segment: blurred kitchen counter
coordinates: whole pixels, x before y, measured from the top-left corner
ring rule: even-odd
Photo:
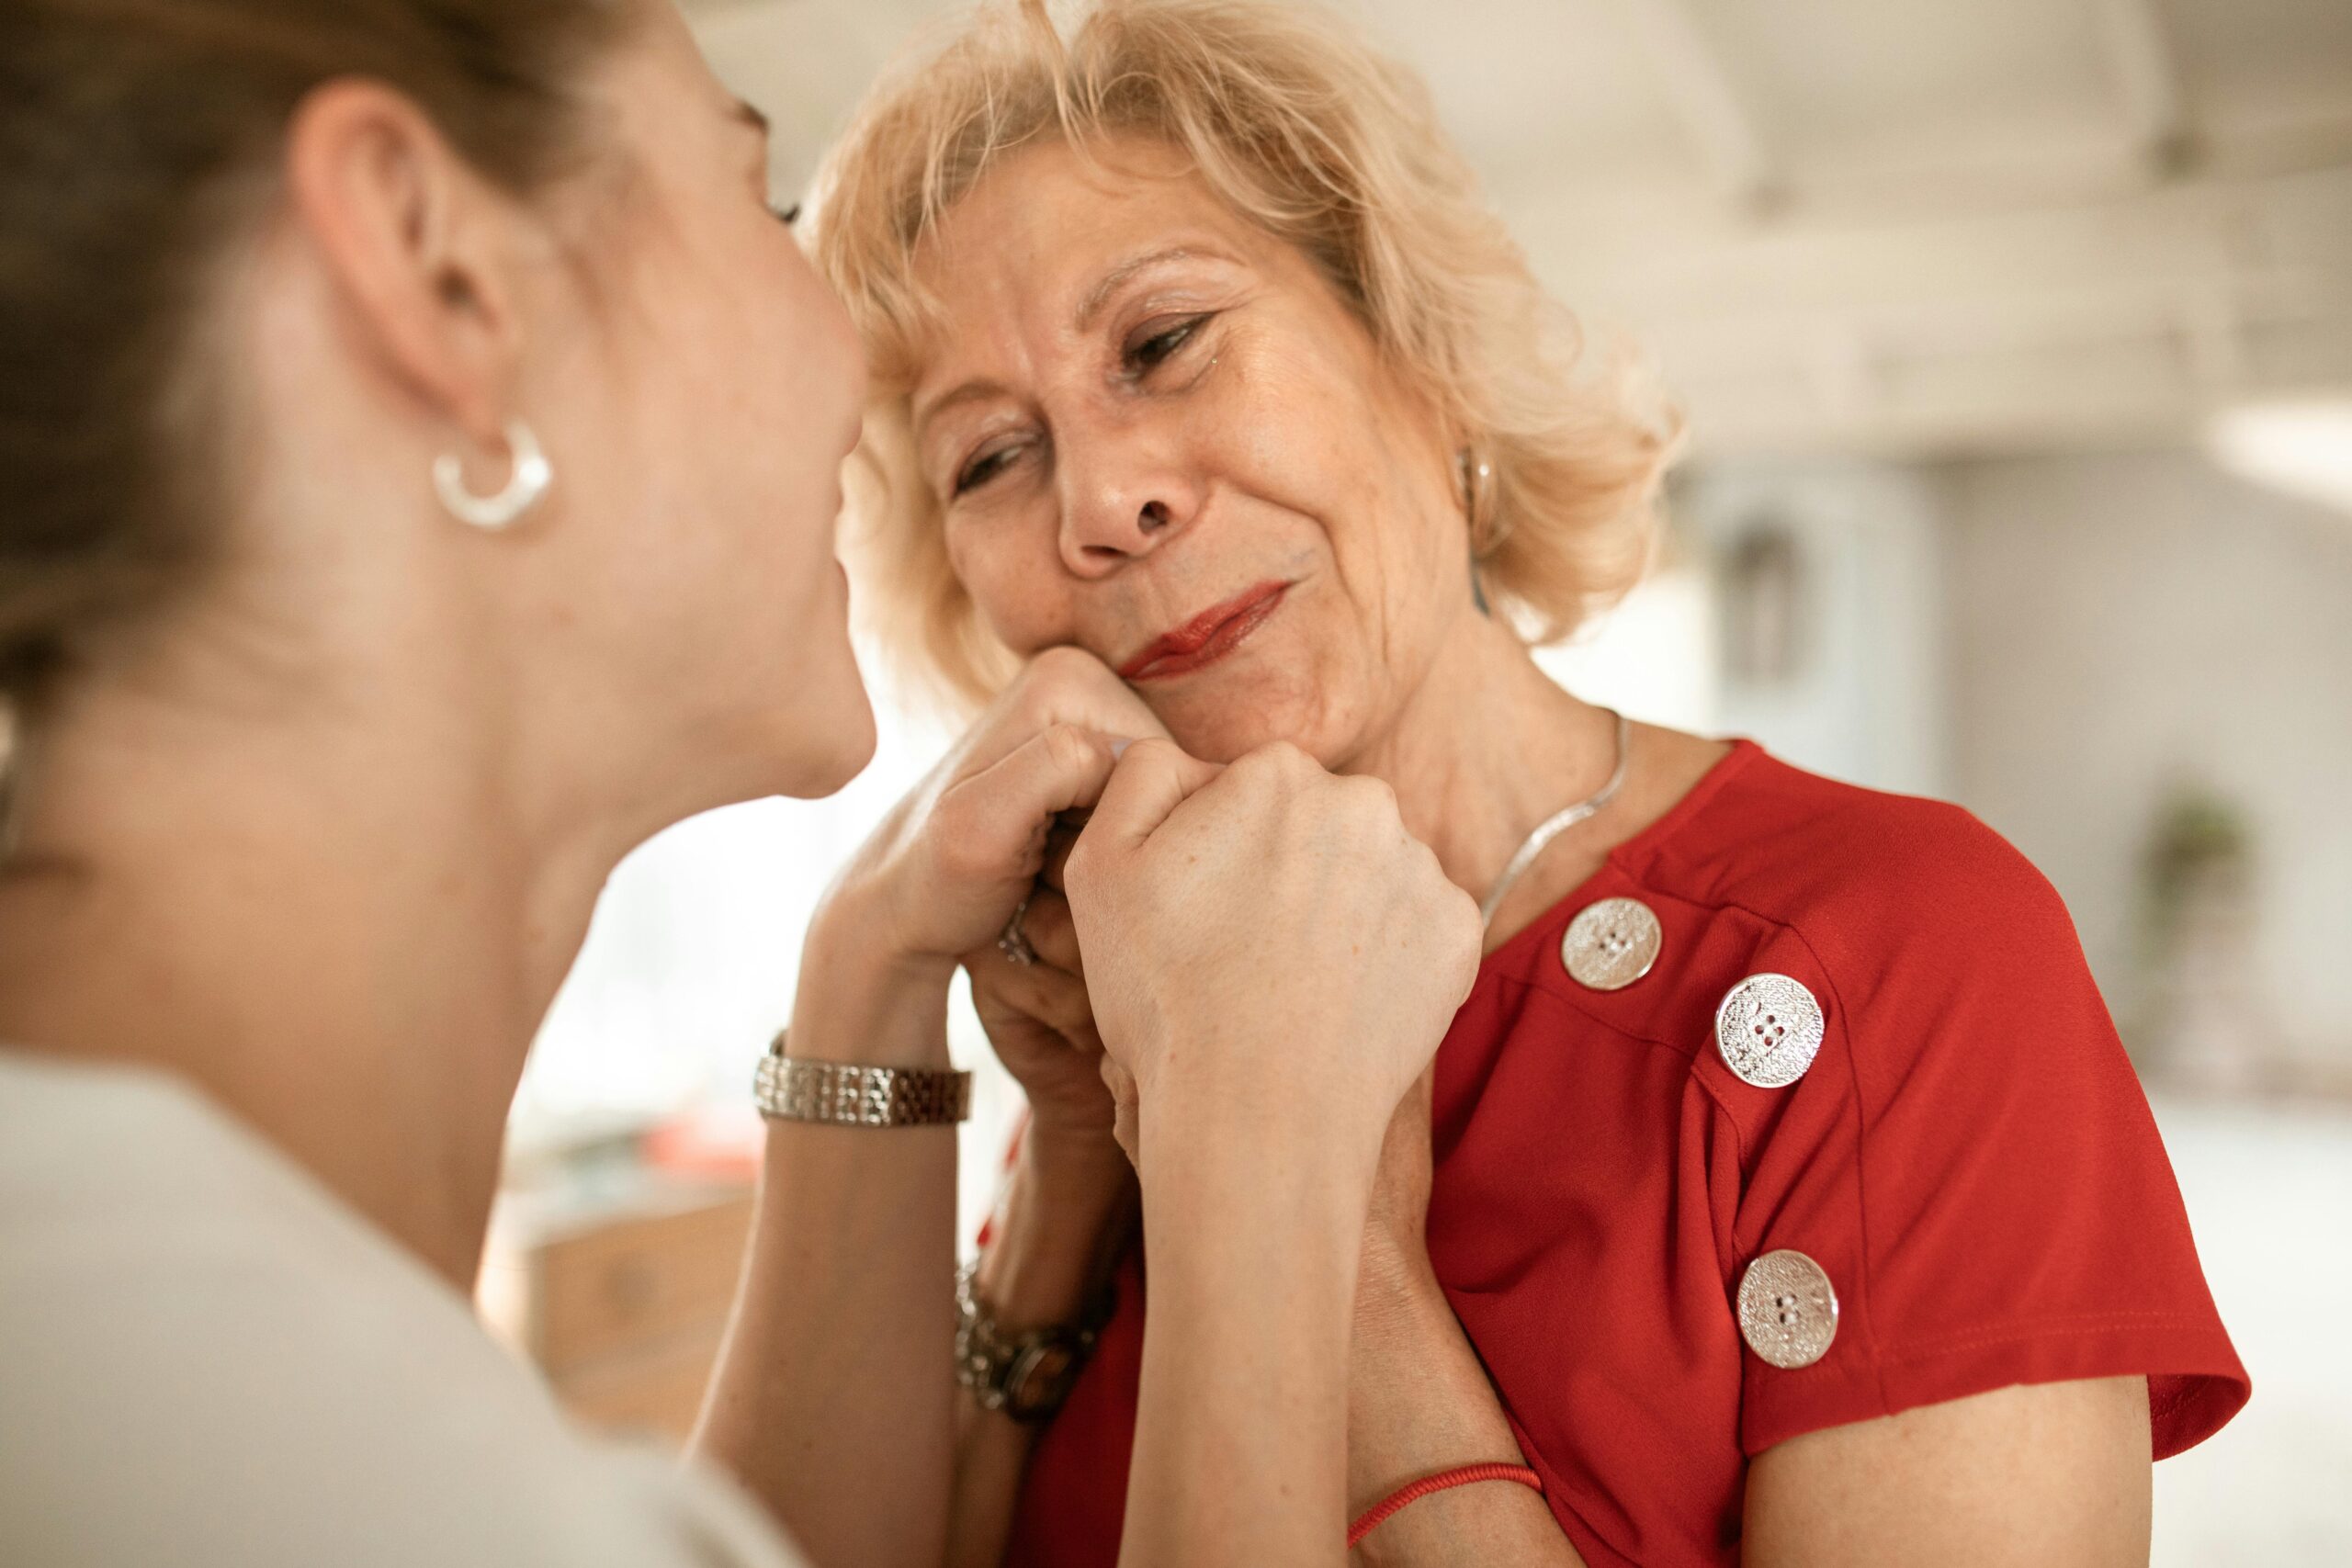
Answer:
[[[683,1444],[693,1429],[727,1324],[753,1213],[756,1156],[747,1147],[711,1148],[708,1139],[666,1128],[649,1134],[625,1132],[535,1157],[510,1177],[494,1213],[477,1290],[477,1307],[494,1335],[541,1369],[563,1406],[588,1426]],[[675,1157],[682,1142],[692,1148],[687,1159]]]

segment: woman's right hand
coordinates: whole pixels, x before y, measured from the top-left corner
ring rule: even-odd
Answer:
[[[1142,741],[1125,750],[1066,867],[1068,895],[1086,953],[1086,978],[1115,1092],[1136,1113],[1132,1148],[1148,1179],[1155,1126],[1174,1118],[1194,1133],[1334,1145],[1360,1159],[1367,1180],[1396,1105],[1427,1065],[1476,977],[1483,937],[1476,904],[1403,825],[1392,790],[1375,779],[1333,776],[1294,746],[1273,744],[1218,770],[1164,742]]]
[[[1150,1247],[1151,1311],[1145,1329],[1122,1561],[1335,1562],[1342,1559],[1350,1322],[1374,1167],[1395,1108],[1429,1061],[1476,975],[1481,934],[1476,907],[1407,830],[1386,784],[1331,775],[1294,746],[1267,747],[1217,771],[1168,744],[1140,740],[1125,750],[1064,871],[1101,1038],[1136,1115],[1134,1141]]]
[[[900,966],[950,973],[961,957],[994,942],[1043,866],[1049,833],[1059,812],[1091,806],[1112,771],[1114,740],[1165,736],[1166,730],[1137,696],[1101,660],[1064,647],[1038,654],[927,776],[881,823],[830,890],[818,921],[831,930],[854,925],[863,949]]]

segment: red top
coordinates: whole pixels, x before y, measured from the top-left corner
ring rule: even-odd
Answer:
[[[1800,772],[1743,741],[1665,817],[1612,852],[1596,876],[1487,957],[1436,1059],[1429,1251],[1451,1304],[1485,1362],[1560,1525],[1589,1564],[1736,1564],[1748,1458],[1792,1436],[2014,1384],[2146,1373],[2156,1459],[2185,1450],[2222,1427],[2251,1390],[2213,1306],[2158,1132],[2053,888],[2004,840],[1957,807],[1862,790]],[[1140,1248],[1121,1266],[1117,1310],[1067,1407],[1041,1437],[1024,1483],[1008,1562],[1017,1568],[1109,1568],[1115,1562],[1135,1419],[1145,1302]],[[1717,1004],[1748,975],[1792,976],[1817,999],[1826,1032],[1812,1066],[1786,1088],[1760,1089],[1734,1075],[1716,1044]],[[1743,1343],[1736,1302],[1747,1262],[1784,1247],[1815,1260],[1839,1299],[1835,1338],[1815,1364],[1783,1371]],[[1638,898],[1658,919],[1662,949],[1646,976],[1613,992],[1588,988],[1565,969],[1561,938],[1578,910],[1612,896]]]

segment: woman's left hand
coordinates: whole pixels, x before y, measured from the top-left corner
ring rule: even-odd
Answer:
[[[1060,886],[1060,867],[1077,830],[1074,825],[1057,825],[1049,840],[1046,865],[1019,925],[1036,959],[1026,966],[1013,962],[993,945],[964,955],[974,1007],[1001,1062],[1022,1087],[1030,1105],[1030,1121],[1024,1142],[1089,1152],[1107,1150],[1113,1139],[1114,1104],[1100,1071],[1103,1047],[1095,1025],[1074,923]]]

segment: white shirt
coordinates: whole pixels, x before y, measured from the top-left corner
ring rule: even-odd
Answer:
[[[43,1568],[794,1568],[797,1562],[753,1505],[717,1474],[653,1451],[599,1442],[569,1425],[537,1376],[487,1337],[465,1300],[301,1170],[177,1081],[154,1073],[68,1065],[0,1049],[0,1563]]]

